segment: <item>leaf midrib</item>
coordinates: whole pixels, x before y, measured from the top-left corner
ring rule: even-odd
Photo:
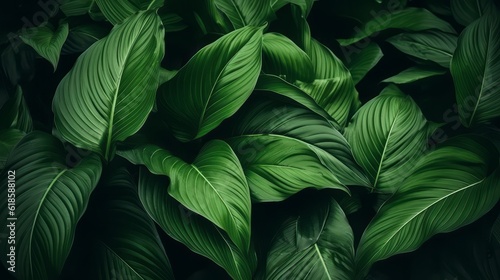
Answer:
[[[144,280],[144,277],[143,277],[133,268],[122,258],[120,257],[118,253],[116,253],[113,249],[108,246],[107,245],[104,241],[100,240],[98,240],[101,244],[115,256],[124,264],[131,270],[135,273],[134,274],[138,276],[139,278]]]

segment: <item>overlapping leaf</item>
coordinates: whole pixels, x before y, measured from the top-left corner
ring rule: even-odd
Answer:
[[[369,177],[374,189],[383,192],[393,192],[399,187],[399,183],[408,175],[416,160],[426,152],[429,125],[416,103],[408,96],[403,93],[396,87],[391,85],[384,89],[379,96],[369,101],[358,111],[345,131],[345,135],[353,150],[354,158],[363,168]]]
[[[413,82],[422,79],[438,75],[442,75],[446,73],[446,70],[426,67],[411,67],[393,76],[383,80],[382,82],[389,82],[397,84],[404,84]]]
[[[195,54],[191,59],[177,74],[173,79],[161,86],[157,97],[159,112],[165,115],[165,120],[179,140],[186,141],[198,138],[203,136],[219,125],[222,121],[235,113],[251,94],[257,81],[262,66],[262,27],[244,27],[222,37],[215,42],[205,47]]]
[[[454,139],[424,157],[420,160],[410,176],[406,178],[398,190],[382,207],[366,229],[361,239],[357,253],[357,269],[359,278],[365,275],[372,264],[378,260],[382,260],[394,255],[415,250],[434,234],[453,231],[476,220],[492,208],[498,201],[500,197],[500,188],[498,184],[500,177],[500,168],[497,167],[499,156],[494,147],[489,141],[482,137],[476,136],[462,136]]]
[[[461,122],[468,127],[478,123],[485,123],[492,119],[500,116],[500,112],[499,108],[500,104],[500,88],[498,80],[500,76],[500,12],[496,11],[484,16],[467,27],[460,35],[457,48],[452,60],[451,71],[453,77]]]
[[[132,135],[141,128],[153,106],[158,83],[160,62],[163,57],[164,51],[163,31],[160,19],[153,11],[138,13],[128,18],[126,22],[115,27],[108,36],[95,43],[80,56],[72,69],[63,79],[57,88],[53,102],[53,109],[55,116],[55,126],[64,139],[76,146],[97,152],[109,160],[113,157],[115,142],[123,140]]]
[[[150,175],[145,171],[141,171],[139,182],[139,197],[147,212],[160,226],[170,237],[184,244],[191,250],[210,259],[225,269],[232,278],[243,280],[251,278],[256,265],[255,253],[252,249],[246,254],[235,245],[226,234],[212,223],[187,209],[169,195],[167,190],[168,180],[164,177]]]
[[[31,132],[33,129],[33,122],[27,105],[25,100],[23,96],[22,88],[18,85],[15,92],[12,96],[8,96],[6,101],[4,102],[0,108],[0,129],[4,129],[13,128],[18,129],[25,132]]]
[[[257,27],[263,25],[273,13],[270,0],[256,0],[252,1],[240,0],[215,0],[214,2],[217,7],[227,16],[233,25],[234,29],[238,29],[245,26],[255,26]]]
[[[17,144],[25,135],[26,133],[23,131],[17,129],[11,128],[13,129],[8,129],[0,130],[0,172],[4,167],[8,157],[12,150]]]
[[[113,24],[118,24],[122,23],[125,19],[139,11],[152,10],[159,8],[163,5],[164,0],[94,0],[97,5],[100,9],[108,21],[109,21]]]
[[[492,11],[492,10],[496,9],[494,1],[490,0],[451,0],[451,9],[453,16],[457,22],[465,26],[469,25],[471,23],[485,14]]]
[[[144,164],[152,173],[170,176],[171,182],[168,193],[190,210],[206,218],[227,232],[231,239],[244,253],[250,249],[250,215],[251,209],[249,188],[242,169],[237,157],[227,144],[218,140],[214,140],[205,145],[196,159],[192,164],[188,164],[171,154],[167,151],[153,145],[148,145],[136,149],[120,152],[119,154],[135,164]]]
[[[351,74],[354,83],[356,84],[376,65],[380,60],[383,56],[382,50],[380,48],[376,43],[372,42],[367,46],[361,49],[350,49],[349,46],[342,48],[343,53],[346,58],[345,60]]]
[[[16,276],[22,279],[54,279],[59,276],[71,248],[77,223],[85,211],[90,196],[99,179],[101,172],[101,162],[98,156],[93,154],[85,158],[73,168],[67,168],[67,154],[60,142],[53,136],[40,132],[32,132],[23,138],[12,152],[1,175],[0,188],[2,196],[6,198],[8,191],[8,170],[15,171],[15,197],[16,203],[14,213],[8,213],[7,199],[2,199],[0,203],[1,209],[0,216],[5,223],[16,222]],[[3,261],[10,247],[5,239],[1,244]],[[0,231],[7,234],[8,228],[4,225]],[[19,220],[8,221],[7,218],[18,218]]]
[[[70,28],[68,36],[61,50],[61,54],[70,54],[79,53],[84,51],[93,44],[108,34],[108,30],[100,25],[94,24],[86,24]]]

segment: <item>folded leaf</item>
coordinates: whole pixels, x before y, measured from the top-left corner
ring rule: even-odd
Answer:
[[[139,11],[154,10],[164,5],[164,0],[94,0],[95,2],[106,18],[109,21],[114,25],[122,23],[125,19]]]
[[[243,280],[252,278],[253,271],[256,265],[255,253],[252,249],[247,255],[232,242],[225,232],[221,231],[217,226],[200,216],[188,210],[168,194],[168,179],[164,177],[149,175],[147,171],[141,170],[139,181],[139,197],[144,207],[148,213],[169,236],[185,245],[194,252],[210,259],[226,270],[233,279],[238,279]]]
[[[396,254],[414,251],[433,235],[440,233],[449,232],[471,223],[489,211],[498,201],[500,197],[500,188],[498,184],[500,177],[500,168],[497,167],[499,155],[492,144],[484,138],[477,136],[461,136],[449,141],[441,147],[422,158],[417,164],[411,175],[405,179],[398,190],[382,207],[370,223],[362,236],[356,255],[359,280],[374,262],[385,259]]]
[[[353,82],[356,84],[363,79],[366,74],[374,67],[375,67],[380,60],[383,56],[382,50],[380,48],[376,43],[372,42],[367,46],[361,49],[357,49],[353,52],[347,55],[346,56],[347,66],[352,76]]]
[[[57,279],[62,270],[63,266],[71,248],[77,224],[86,209],[89,198],[101,175],[101,162],[98,156],[93,154],[85,158],[73,168],[67,167],[67,153],[60,142],[54,137],[48,134],[40,132],[32,132],[23,138],[13,150],[5,166],[5,170],[1,173],[0,190],[1,195],[6,198],[12,183],[8,181],[8,176],[15,178],[15,193],[16,204],[12,214],[8,212],[7,198],[0,200],[1,211],[0,216],[3,222],[16,224],[16,276],[22,279]],[[9,227],[3,226],[0,233],[5,239],[0,242],[2,252],[1,256],[4,263],[10,245],[6,242]],[[19,219],[9,221],[8,218]]]
[[[244,27],[226,35],[197,52],[184,67],[180,69],[174,78],[161,86],[157,96],[158,106],[158,111],[165,116],[165,120],[177,138],[182,141],[188,141],[202,137],[216,127],[225,119],[231,116],[237,111],[250,95],[254,88],[260,72],[262,63],[262,27]]]
[[[243,0],[215,0],[214,2],[217,7],[227,16],[233,25],[235,30],[245,26],[260,26],[264,24],[273,13],[270,0],[255,0],[251,1]]]
[[[500,11],[495,13],[491,13],[474,22],[463,31],[459,38],[458,45],[452,60],[451,67],[451,72],[454,81],[459,114],[461,122],[467,127],[480,123],[484,123],[500,116],[500,100],[499,96],[500,92],[498,81],[500,74]]]
[[[411,67],[397,74],[382,81],[383,82],[389,82],[397,84],[404,84],[413,82],[419,80],[438,75],[442,75],[446,73],[446,70],[442,69],[421,67]]]
[[[164,53],[164,34],[160,19],[153,11],[135,13],[122,24],[116,26],[108,36],[95,43],[80,56],[72,69],[61,81],[56,91],[53,102],[53,109],[55,117],[55,126],[64,139],[76,146],[100,153],[108,160],[113,157],[116,142],[124,140],[135,133],[141,128],[153,106],[156,91],[158,84],[160,62]]]

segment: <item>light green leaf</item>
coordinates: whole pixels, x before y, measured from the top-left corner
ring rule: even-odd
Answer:
[[[277,33],[266,33],[263,37],[263,47],[262,51],[263,61],[262,69],[264,73],[266,73],[280,76],[290,82],[294,82],[297,80],[308,82],[312,82],[314,79],[314,68],[307,54],[302,50],[292,41],[284,35]]]
[[[94,268],[91,274],[93,279],[112,279],[112,275],[125,279],[174,279],[170,264],[154,224],[143,208],[137,194],[137,188],[134,184],[132,178],[125,168],[117,168],[105,181],[101,182],[99,188],[94,195],[99,201],[91,208],[94,215],[92,220],[100,229],[96,231],[95,242],[95,249],[92,256]]]
[[[0,130],[0,172],[4,167],[6,162],[9,155],[12,150],[17,144],[25,135],[26,133],[23,131],[16,129],[7,129],[3,130]]]
[[[370,266],[377,261],[385,259],[396,254],[414,251],[433,235],[440,233],[449,232],[471,223],[490,210],[498,201],[500,197],[500,188],[498,184],[500,177],[500,168],[497,167],[499,156],[494,147],[489,141],[482,137],[469,135],[455,138],[424,157],[418,162],[411,176],[407,177],[398,190],[382,207],[370,223],[362,236],[357,253],[357,268],[359,279],[366,274]]]
[[[21,279],[57,279],[62,269],[71,248],[77,224],[85,211],[89,198],[99,179],[101,172],[101,162],[98,156],[93,154],[85,158],[73,168],[67,168],[67,154],[61,143],[51,135],[40,132],[32,132],[23,138],[12,152],[1,175],[0,188],[1,195],[6,198],[8,193],[8,175],[15,176],[15,194],[16,203],[13,215],[8,214],[7,198],[0,201],[1,210],[0,216],[3,221],[16,223],[16,276]],[[2,251],[1,258],[5,264],[9,246],[6,239],[9,228],[4,226],[0,232],[6,238],[0,242]],[[17,221],[7,221],[7,217],[18,218]]]
[[[485,123],[496,117],[500,116],[500,99],[499,97],[500,89],[498,80],[500,76],[500,12],[491,13],[474,22],[463,31],[459,38],[458,45],[452,60],[451,67],[451,72],[454,81],[460,119],[462,123],[467,127],[480,123]]]
[[[108,34],[110,32],[105,28],[98,24],[85,24],[70,28],[68,36],[61,50],[61,54],[68,54],[81,53],[87,49],[93,44]]]
[[[168,179],[165,177],[149,175],[146,170],[141,170],[139,181],[139,197],[147,212],[156,222],[169,236],[185,245],[192,251],[203,256],[207,257],[226,270],[233,279],[245,280],[251,278],[256,265],[256,255],[252,248],[248,254],[246,254],[236,247],[227,235],[211,222],[185,208],[168,194]]]
[[[165,120],[177,138],[182,141],[188,141],[202,137],[216,127],[225,119],[234,114],[252,93],[260,72],[262,63],[262,27],[244,27],[226,35],[197,52],[185,66],[181,68],[174,78],[160,87],[157,98],[159,112],[165,115]]]
[[[411,98],[400,91],[396,86],[390,85],[383,90],[380,95],[366,103],[355,115],[346,129],[345,135],[352,148],[354,157],[370,178],[374,189],[378,191],[392,193],[398,188],[400,183],[410,172],[415,163],[427,150],[427,139],[429,135],[428,123],[417,104]]]
[[[62,47],[69,33],[69,28],[67,23],[64,23],[58,26],[57,30],[53,31],[48,25],[44,25],[28,29],[19,36],[23,41],[23,42],[32,47],[41,56],[47,60],[51,63],[55,71],[57,67]]]
[[[458,23],[462,25],[466,26],[470,24],[477,19],[491,11],[497,8],[492,0],[451,0],[451,9],[453,16]]]
[[[155,10],[164,5],[164,0],[94,0],[97,5],[108,21],[115,25],[121,23],[130,16],[134,14],[139,11],[151,10]]]
[[[160,71],[159,78],[159,85],[161,85],[172,79],[178,72],[178,70],[168,70],[164,68],[160,68],[159,73]]]
[[[356,33],[352,38],[346,39],[338,39],[337,41],[343,46],[345,46],[356,43],[363,39],[368,40],[380,32],[389,29],[401,29],[407,31],[421,31],[430,29],[434,29],[449,33],[456,33],[452,26],[445,21],[439,18],[427,10],[422,8],[409,7],[402,10],[398,10],[392,13],[387,13],[373,19],[365,24],[361,29],[357,29]]]
[[[354,239],[352,230],[342,209],[334,199],[328,196],[318,196],[313,205],[303,209],[298,216],[285,222],[280,231],[275,237],[267,259],[266,274],[266,279],[308,279],[312,280],[321,279],[351,280],[354,267],[354,250],[353,245]]]
[[[251,209],[249,188],[239,161],[229,145],[219,140],[213,140],[204,146],[193,163],[189,164],[172,155],[167,151],[152,145],[148,145],[132,150],[119,152],[119,154],[135,164],[144,164],[152,173],[170,176],[171,182],[168,193],[190,210],[206,218],[227,232],[231,239],[244,253],[250,249],[250,215]]]
[[[33,125],[31,116],[23,95],[22,89],[19,85],[16,87],[16,91],[13,96],[8,97],[6,101],[0,108],[0,120],[2,120],[0,123],[0,130],[3,129],[15,128],[25,132],[31,132],[33,129]]]
[[[164,35],[160,19],[153,11],[138,13],[128,18],[126,22],[115,27],[108,36],[95,43],[80,56],[72,69],[63,79],[57,88],[53,102],[53,109],[55,116],[55,126],[64,139],[76,146],[97,152],[109,160],[113,157],[116,142],[124,140],[135,133],[141,128],[153,106],[156,91],[158,84],[160,62],[164,54]]]
[[[438,75],[442,75],[446,73],[446,70],[426,67],[411,67],[397,74],[382,81],[383,82],[389,82],[397,84],[404,84],[413,82],[419,80]]]
[[[361,49],[357,50],[357,49],[352,53],[346,56],[347,64],[353,80],[354,84],[356,84],[363,79],[366,74],[374,67],[375,67],[380,60],[383,56],[382,50],[380,48],[376,43],[372,42],[367,46]]]
[[[425,60],[429,60],[449,69],[450,65],[451,59],[456,48],[458,39],[455,35],[438,31],[430,30],[432,31],[428,31],[417,33],[401,33],[386,40],[401,51],[409,55]]]
[[[238,29],[245,26],[250,26],[259,27],[263,25],[273,13],[271,6],[270,0],[255,0],[251,1],[243,0],[215,0],[214,2],[218,9],[222,11],[229,19],[233,25],[234,29]]]

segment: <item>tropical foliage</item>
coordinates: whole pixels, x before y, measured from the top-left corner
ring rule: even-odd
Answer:
[[[6,279],[225,279],[500,279],[500,11],[493,0],[396,1],[392,0],[336,1],[292,0],[52,0],[7,9],[5,19],[18,27],[0,29],[1,74],[0,103],[0,253]]]

